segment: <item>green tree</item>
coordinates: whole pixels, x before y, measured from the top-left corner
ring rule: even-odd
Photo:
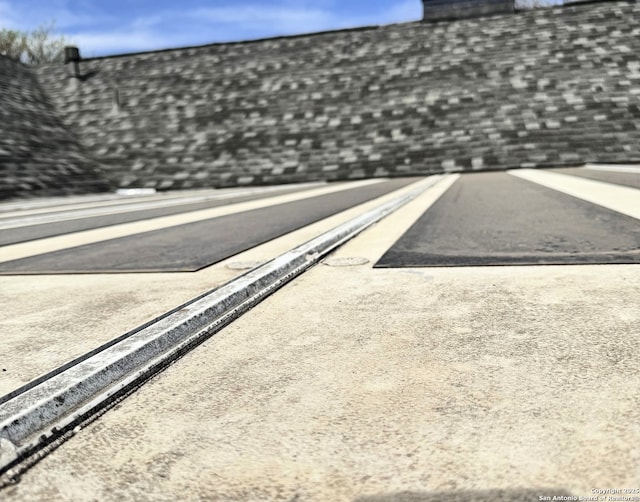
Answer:
[[[25,37],[23,33],[15,30],[4,29],[0,29],[0,55],[6,56],[12,59],[19,60],[24,52]]]
[[[29,65],[34,65],[53,62],[62,62],[64,55],[64,47],[69,44],[68,40],[64,37],[55,33],[53,22],[48,25],[43,25],[31,31],[24,31],[5,29],[0,29],[0,54]]]

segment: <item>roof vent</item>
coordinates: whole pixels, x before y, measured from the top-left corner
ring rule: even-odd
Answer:
[[[66,46],[64,49],[64,64],[68,64],[70,62],[80,62],[80,53],[78,48],[73,46]]]
[[[515,13],[514,0],[422,0],[424,8],[424,21],[430,22],[435,21],[453,20],[477,17],[499,14]]]
[[[68,46],[64,48],[64,64],[73,63],[73,76],[80,77],[79,64],[81,59],[80,52],[78,48],[73,46]]]

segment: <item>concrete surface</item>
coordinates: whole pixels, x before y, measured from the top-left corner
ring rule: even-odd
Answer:
[[[363,204],[269,242],[194,273],[83,275],[0,276],[0,301],[3,311],[0,324],[3,340],[0,355],[0,395],[4,395],[52,369],[146,322],[183,303],[236,277],[250,267],[269,260],[390,198],[411,188],[411,186]],[[53,250],[62,242],[57,237],[25,244],[42,251],[47,251],[47,242],[53,241]],[[246,210],[247,202],[235,206]],[[113,230],[109,228],[101,231],[108,234]],[[343,186],[336,185],[332,188],[343,190]],[[449,184],[455,177],[447,178]],[[230,213],[234,208],[225,208]],[[280,195],[274,200],[282,200]],[[325,187],[321,193],[327,193]]]
[[[7,395],[0,397],[0,474],[4,475],[14,460],[25,460],[25,455],[42,454],[41,447],[47,448],[50,442],[46,439],[57,440],[68,432],[85,425],[87,418],[94,417],[106,407],[111,407],[117,395],[124,395],[136,390],[147,380],[208,339],[230,323],[259,304],[267,297],[315,265],[340,246],[371,226],[413,200],[441,180],[442,176],[435,176],[414,184],[410,192],[401,194],[297,247],[254,269],[226,284],[173,309],[162,317],[134,331],[129,332]],[[14,479],[18,473],[9,471],[0,481],[0,487],[6,477]],[[407,179],[394,188],[411,184]]]
[[[1,494],[6,501],[36,500],[379,501],[507,501],[540,500],[541,496],[591,496],[596,489],[640,487],[640,356],[636,350],[640,324],[640,266],[632,265],[402,269],[371,269],[372,265],[437,197],[432,190],[341,248],[332,258],[367,258],[367,265],[344,267],[321,264],[290,284],[180,361],[52,453]]]

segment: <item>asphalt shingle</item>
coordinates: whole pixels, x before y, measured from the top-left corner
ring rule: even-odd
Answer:
[[[640,158],[640,6],[638,1],[611,1],[440,23],[409,23],[241,43],[223,44],[84,60],[81,64],[82,79],[71,78],[66,67],[47,65],[33,71],[65,124],[117,185],[129,187],[184,188],[420,174],[448,171],[570,165],[588,162],[639,162]]]
[[[42,194],[50,195],[97,192],[107,190],[110,185],[96,163],[81,147],[75,134],[64,125],[50,101],[42,90],[33,71],[7,58],[0,56],[0,199],[24,195]]]

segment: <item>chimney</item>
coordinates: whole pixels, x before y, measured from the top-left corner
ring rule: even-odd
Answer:
[[[64,48],[64,64],[73,63],[74,76],[77,78],[80,77],[79,64],[81,59],[78,47],[68,46]]]
[[[423,0],[424,14],[423,20],[429,22],[470,18],[500,14],[515,13],[514,0]]]

